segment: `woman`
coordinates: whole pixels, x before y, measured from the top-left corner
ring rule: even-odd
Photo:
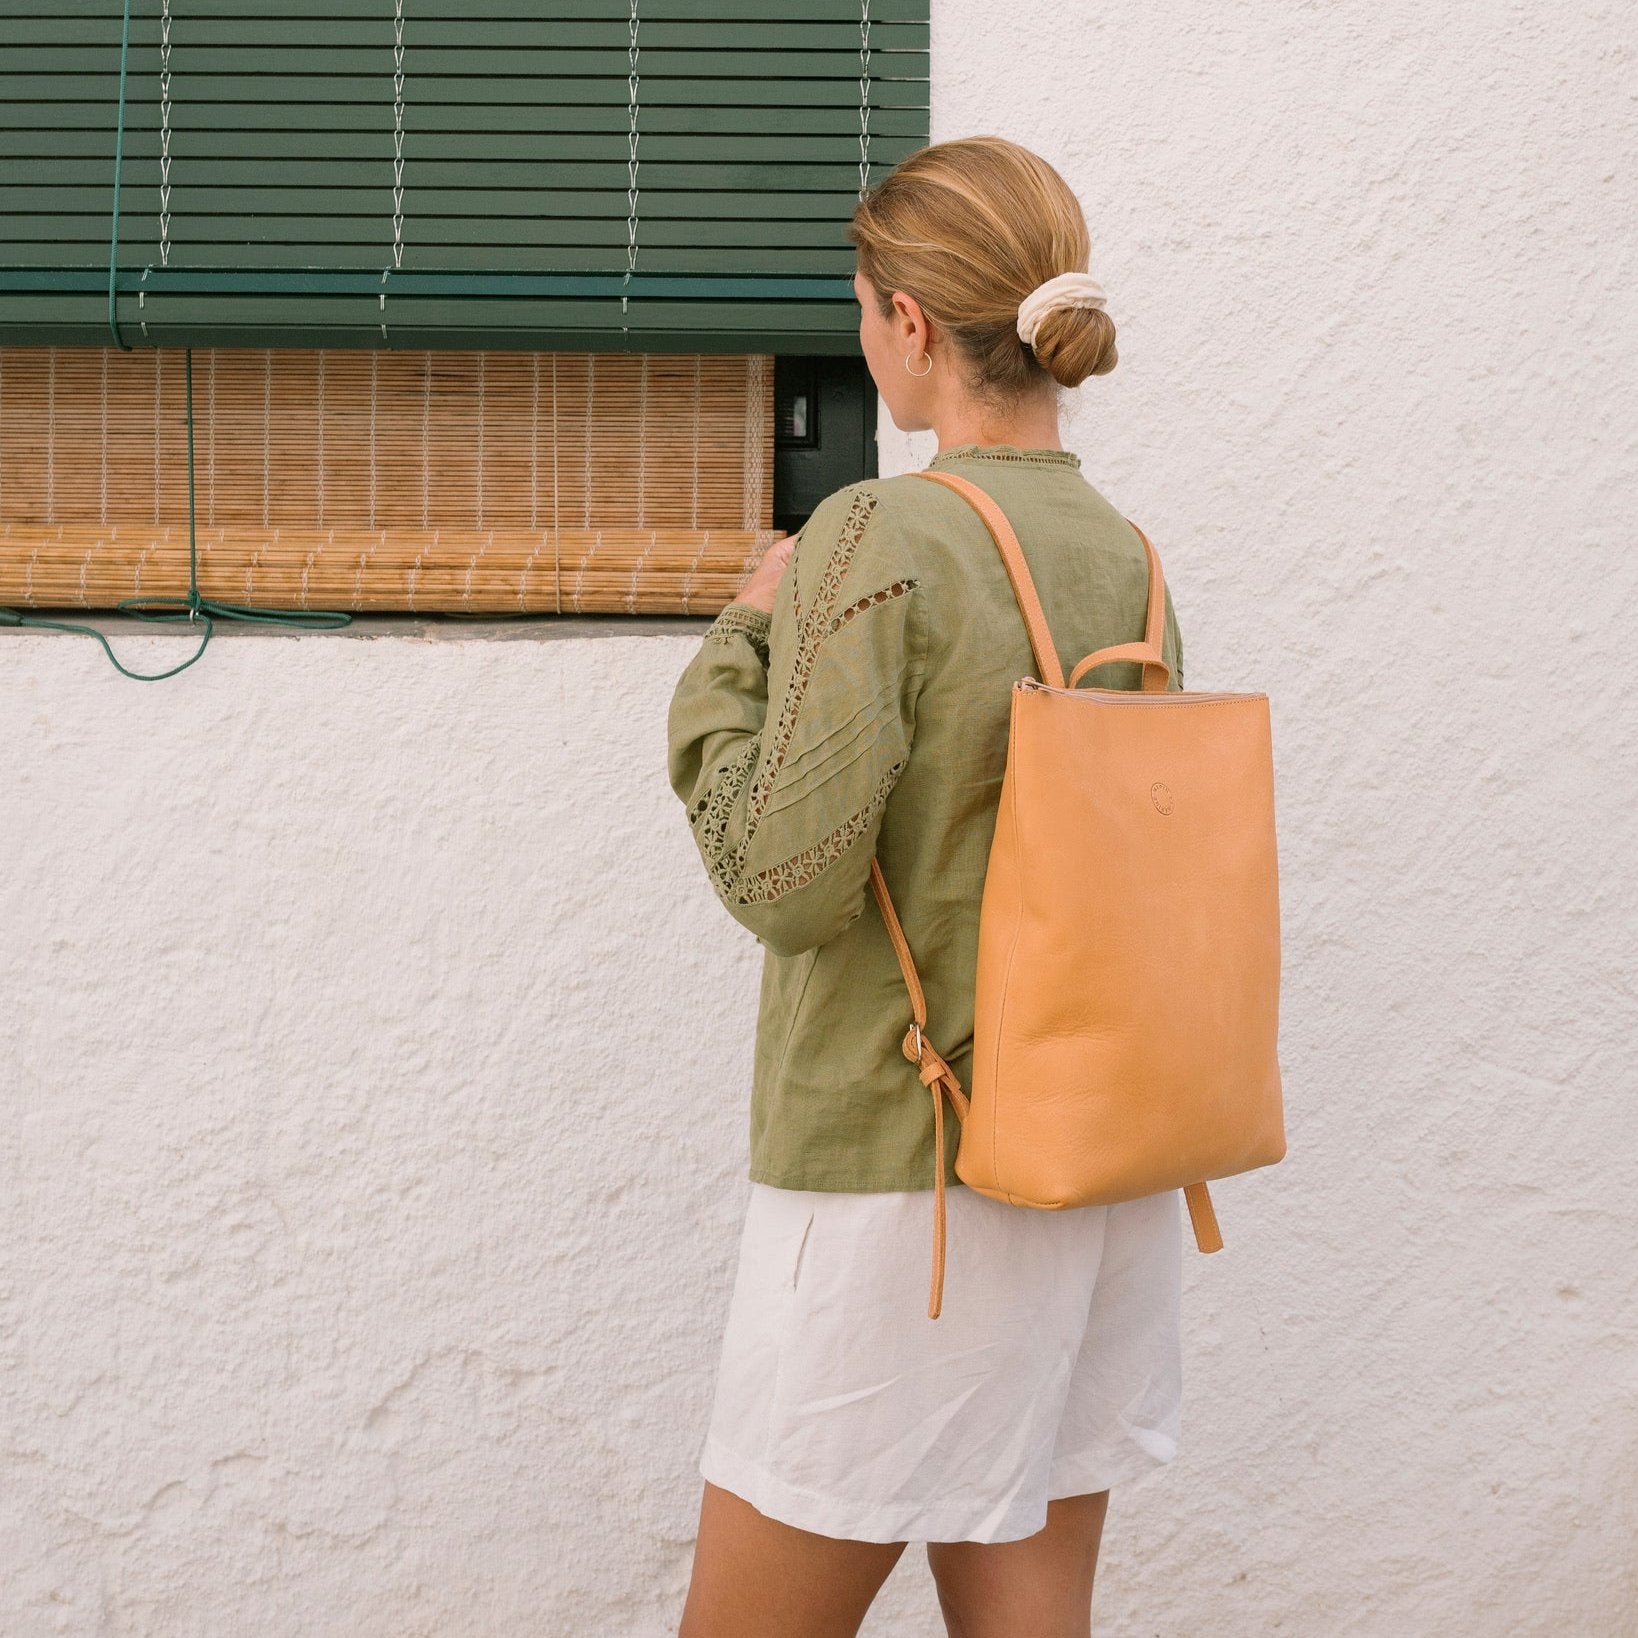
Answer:
[[[1109,1489],[1175,1457],[1179,1425],[1180,1192],[1061,1212],[1021,1208],[968,1190],[953,1173],[960,1122],[946,1120],[944,1154],[935,1156],[933,1102],[901,1049],[912,1006],[868,877],[878,858],[925,988],[929,1035],[964,1087],[970,1085],[978,912],[1006,756],[1012,683],[1037,667],[1003,561],[980,517],[961,495],[908,474],[852,483],[822,501],[797,535],[771,549],[716,620],[679,680],[668,718],[668,770],[720,900],[765,946],[750,1111],[750,1196],[700,1472],[706,1481],[682,1638],[839,1638],[852,1634],[909,1540],[924,1541],[949,1631],[967,1638],[1063,1638],[1089,1632],[1092,1584]],[[1058,173],[1034,152],[993,136],[925,146],[859,202],[851,226],[862,352],[897,427],[939,434],[930,467],[967,476],[993,495],[1017,531],[1065,670],[1093,649],[1142,638],[1148,574],[1142,541],[1060,445],[1058,391],[1115,366],[1114,327],[1086,270],[1090,240],[1079,204]],[[944,1165],[949,1249],[941,1313],[929,1319],[925,1302],[932,1180]],[[1138,687],[1139,666],[1119,660],[1089,674],[1098,687]],[[1181,688],[1181,643],[1168,595],[1163,651]]]

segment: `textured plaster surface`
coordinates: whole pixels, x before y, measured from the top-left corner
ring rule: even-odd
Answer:
[[[1186,1255],[1184,1448],[1176,1463],[1113,1497],[1100,1571],[1097,1630],[1114,1638],[1384,1638],[1638,1634],[1638,1196],[1635,1192],[1635,574],[1638,95],[1630,20],[1606,5],[1037,5],[998,38],[993,7],[939,0],[934,21],[935,138],[993,129],[1046,152],[1086,202],[1123,356],[1065,424],[1090,478],[1148,530],[1162,553],[1187,641],[1191,688],[1266,688],[1273,704],[1282,871],[1287,1161],[1214,1187],[1227,1249]],[[658,1638],[674,1632],[693,1547],[702,1434],[744,1192],[744,1118],[760,950],[714,901],[663,770],[665,704],[699,623],[618,636],[223,635],[189,672],[152,686],[120,678],[86,638],[0,632],[0,1636]],[[921,1548],[910,1548],[867,1618],[866,1638],[931,1638],[942,1631]],[[183,637],[127,635],[127,664],[176,663]],[[883,470],[919,465],[932,443],[886,431]]]

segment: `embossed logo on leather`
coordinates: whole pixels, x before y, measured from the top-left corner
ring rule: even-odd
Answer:
[[[1174,803],[1173,794],[1169,786],[1161,781],[1156,781],[1151,786],[1151,798],[1158,811],[1164,815],[1169,815],[1173,810]]]

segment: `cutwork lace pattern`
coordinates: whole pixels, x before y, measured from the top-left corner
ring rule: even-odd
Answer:
[[[834,829],[818,843],[775,866],[746,880],[736,896],[737,902],[748,903],[772,900],[812,879],[843,853],[868,826],[876,812],[884,805],[893,785],[905,766],[905,759],[899,759],[879,780],[867,805]]]
[[[753,832],[776,783],[810,679],[820,643],[846,573],[878,501],[873,491],[861,490],[854,495],[834,548],[826,562],[809,615],[801,622],[791,682],[773,737],[767,766],[751,790],[747,832]],[[738,861],[749,841],[748,833]]]
[[[920,583],[914,579],[905,579],[895,583],[855,602],[834,615],[828,623],[827,632],[834,632],[860,612],[876,604],[905,594]]]
[[[772,726],[767,763],[749,790],[743,835],[737,846],[727,850],[728,824],[760,759],[765,734],[752,735],[720,774],[714,786],[690,810],[689,817],[718,891],[731,902],[746,903],[772,900],[809,880],[846,849],[884,803],[903,766],[902,760],[882,775],[868,804],[814,845],[771,869],[745,880],[743,867],[762,815],[777,783],[823,639],[864,609],[910,591],[918,582],[903,579],[838,611],[834,609],[849,566],[879,501],[873,491],[855,492],[835,546],[823,568],[811,608],[799,624],[792,674],[778,721]]]
[[[729,603],[724,606],[707,632],[706,637],[718,642],[727,642],[740,635],[748,639],[766,666],[769,657],[768,644],[769,616],[740,604]]]
[[[716,782],[690,809],[689,819],[718,890],[726,893],[735,875],[734,864],[738,855],[724,857],[728,820],[759,757],[762,735],[758,733],[750,737],[730,763],[722,769]]]

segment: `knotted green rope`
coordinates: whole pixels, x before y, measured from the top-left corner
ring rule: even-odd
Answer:
[[[98,638],[115,669],[135,680],[164,680],[199,660],[214,633],[213,615],[249,623],[290,626],[307,629],[335,629],[351,624],[353,616],[344,611],[289,611],[224,603],[202,598],[198,588],[195,519],[194,444],[191,348],[186,350],[186,377],[189,515],[189,588],[186,597],[138,597],[121,600],[115,608],[143,621],[166,623],[204,621],[204,634],[196,651],[183,663],[168,670],[151,674],[134,672],[119,662],[102,631],[87,625],[54,621],[0,608],[0,623],[84,633]],[[153,609],[175,608],[181,613],[149,612]]]
[[[114,607],[140,620],[163,623],[204,621],[204,634],[196,651],[184,663],[157,674],[136,673],[119,662],[102,631],[87,625],[49,620],[0,607],[0,624],[68,631],[96,636],[116,669],[134,680],[164,680],[199,660],[214,633],[213,615],[245,622],[313,629],[335,629],[352,624],[352,614],[340,611],[290,611],[224,603],[203,599],[198,590],[195,515],[195,476],[191,346],[185,350],[189,521],[189,588],[186,597],[139,597],[121,600]],[[109,279],[109,323],[115,342],[122,350],[133,350],[123,339],[117,327],[115,308],[115,277],[130,15],[130,0],[124,0]],[[152,613],[152,608],[178,608],[182,613]]]

